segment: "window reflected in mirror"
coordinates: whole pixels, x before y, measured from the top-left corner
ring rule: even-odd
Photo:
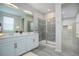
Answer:
[[[14,30],[14,18],[4,16],[3,19],[3,32],[13,32]]]

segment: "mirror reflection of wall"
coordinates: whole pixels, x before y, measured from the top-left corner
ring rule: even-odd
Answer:
[[[32,32],[33,30],[33,18],[34,17],[30,16],[28,18],[28,32]]]

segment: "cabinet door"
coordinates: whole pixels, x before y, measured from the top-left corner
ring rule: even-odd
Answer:
[[[33,35],[33,48],[35,48],[39,46],[39,40],[38,33],[37,35]]]
[[[17,45],[16,51],[16,55],[20,55],[26,52],[27,52],[27,38],[25,37],[21,37],[19,38],[18,38],[15,44]]]
[[[18,39],[20,40],[16,41],[15,45],[16,47],[15,46],[16,51],[16,55],[21,55],[22,53],[22,40]]]
[[[28,38],[26,37],[22,37],[22,47],[23,53],[27,52],[28,48],[27,49],[27,44]]]
[[[5,43],[1,45],[0,46],[0,56],[14,56],[15,54],[14,43],[12,42],[8,42],[6,43]]]
[[[28,37],[27,44],[28,51],[32,50],[33,48],[33,38],[32,37]]]

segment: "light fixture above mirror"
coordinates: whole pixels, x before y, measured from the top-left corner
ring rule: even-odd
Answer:
[[[9,5],[9,6],[14,8],[19,9],[16,5],[9,3],[5,3],[3,4]]]
[[[26,13],[32,15],[32,12],[27,10],[22,10]]]

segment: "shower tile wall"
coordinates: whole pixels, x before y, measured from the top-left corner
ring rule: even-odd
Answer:
[[[53,18],[54,19],[49,19],[47,22],[47,40],[55,42],[55,19]]]
[[[55,42],[55,19],[53,18],[54,19],[49,19],[51,20],[47,22],[47,33],[46,32],[46,20],[38,19],[38,25],[39,37],[40,41],[43,40],[45,40],[46,38],[46,34],[47,34],[47,40],[50,41]]]

